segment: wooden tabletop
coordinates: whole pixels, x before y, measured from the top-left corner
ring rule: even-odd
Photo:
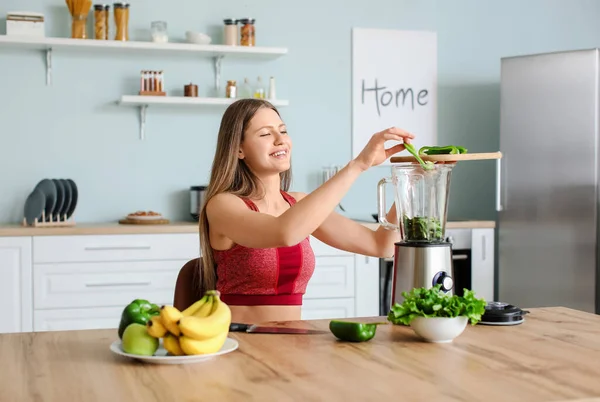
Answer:
[[[433,344],[420,341],[410,328],[390,325],[380,326],[374,340],[357,344],[339,342],[328,332],[317,335],[230,334],[241,343],[238,350],[203,363],[173,366],[145,364],[113,354],[108,347],[117,338],[116,330],[96,330],[10,334],[0,335],[0,355],[3,361],[0,371],[0,400],[5,401],[176,401],[206,400],[219,401],[343,401],[393,400],[478,401],[573,401],[600,396],[600,316],[563,308],[530,309],[524,324],[511,327],[469,326],[452,344]],[[280,323],[284,326],[327,329],[329,320]],[[374,317],[363,321],[382,319]]]

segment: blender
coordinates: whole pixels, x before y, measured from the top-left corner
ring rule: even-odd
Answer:
[[[393,265],[392,293],[391,304],[402,303],[402,292],[408,292],[414,288],[430,288],[439,284],[441,290],[453,296],[454,281],[453,277],[452,244],[445,239],[450,178],[455,163],[436,164],[429,170],[424,170],[419,163],[405,163],[391,166],[392,177],[381,179],[378,184],[378,219],[380,224],[386,228],[400,232],[400,240],[395,243],[395,251]],[[398,221],[395,225],[386,220],[387,209],[385,205],[385,188],[388,183],[394,184],[394,198]]]

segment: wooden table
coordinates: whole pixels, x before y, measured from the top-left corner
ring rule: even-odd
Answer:
[[[468,326],[464,333],[451,344],[431,344],[420,341],[410,328],[388,325],[379,327],[376,337],[368,343],[355,344],[339,342],[329,333],[313,335],[230,334],[241,343],[237,351],[203,363],[177,366],[144,364],[115,355],[108,348],[117,337],[116,330],[97,330],[10,334],[0,335],[0,353],[3,363],[0,369],[0,401],[185,401],[197,400],[220,401],[342,401],[392,400],[479,401],[575,401],[600,395],[600,316],[563,308],[530,309],[525,323],[514,327]],[[327,329],[328,319],[279,324],[297,327]],[[364,320],[381,321],[376,317]]]

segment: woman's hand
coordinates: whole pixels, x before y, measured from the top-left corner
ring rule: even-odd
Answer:
[[[391,156],[405,149],[404,143],[410,143],[410,140],[415,138],[415,136],[401,129],[394,127],[392,127],[373,135],[365,147],[355,159],[355,161],[360,168],[364,171],[373,166],[376,166],[382,163]],[[401,141],[403,142],[387,149],[384,146],[385,142],[390,140]]]

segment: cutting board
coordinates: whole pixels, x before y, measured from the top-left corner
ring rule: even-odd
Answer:
[[[126,218],[119,220],[119,224],[128,224],[149,225],[169,224],[171,222],[167,219],[161,219],[143,220],[139,220],[133,219]]]
[[[502,152],[494,152],[492,153],[477,153],[455,154],[431,155],[420,155],[424,161],[441,162],[453,162],[475,160],[481,160],[502,159]],[[411,155],[403,156],[391,157],[390,162],[392,163],[413,162],[417,162],[416,158]]]

